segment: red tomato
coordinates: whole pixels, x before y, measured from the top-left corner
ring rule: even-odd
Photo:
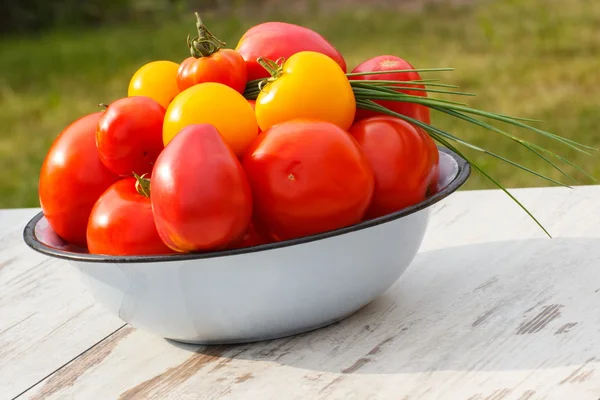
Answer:
[[[243,57],[246,63],[248,81],[261,78],[267,78],[271,75],[256,61],[259,56],[275,61],[281,57],[288,58],[294,54],[303,51],[312,51],[322,53],[330,57],[338,63],[345,73],[346,71],[346,62],[340,53],[322,36],[314,31],[302,26],[280,22],[266,22],[250,28],[241,38],[237,45],[236,49]]]
[[[243,157],[243,164],[253,191],[257,221],[272,240],[285,240],[319,233],[355,224],[361,220],[371,201],[374,185],[373,172],[356,142],[348,133],[332,123],[313,120],[293,120],[276,125],[260,134]]]
[[[212,82],[221,83],[230,87],[243,94],[247,81],[247,73],[244,60],[240,54],[234,50],[228,49],[222,49],[210,56],[190,57],[184,60],[180,65],[178,72],[178,87],[183,90],[199,83]]]
[[[109,171],[100,160],[95,141],[95,133],[101,113],[97,112],[83,117],[70,124],[55,140],[46,156],[42,166],[39,181],[39,197],[42,210],[49,224],[58,235],[68,242],[85,248],[86,242],[86,229],[90,213],[94,204],[101,194],[119,178]]]
[[[91,254],[120,255],[153,255],[174,253],[171,249],[163,243],[159,236],[155,225],[150,198],[139,193],[136,189],[136,178],[126,178],[115,183],[99,198],[92,210],[87,229],[87,239],[88,249]]]
[[[368,159],[375,175],[375,190],[366,218],[374,218],[394,212],[422,201],[427,197],[430,191],[437,189],[439,153],[433,140],[426,132],[403,120],[389,116],[375,116],[358,121],[350,128],[350,132],[359,144],[363,152]]]
[[[168,246],[177,251],[205,251],[223,248],[240,238],[246,231],[252,216],[252,199],[250,187],[239,160],[220,135],[216,128],[208,124],[194,124],[184,128],[172,139],[158,158],[153,171],[151,199],[159,235]]]
[[[362,63],[355,68],[351,73],[414,69],[414,67],[406,61],[399,57],[387,55],[372,58]],[[378,100],[377,103],[388,108],[393,111],[426,123],[430,124],[430,111],[428,107],[412,103]],[[407,81],[422,80],[418,72],[403,72],[399,73],[380,74],[355,76],[349,78],[353,80],[386,80]],[[356,120],[380,114],[375,112],[361,109],[357,109]],[[402,89],[398,91],[406,94],[427,97],[427,93],[423,91]],[[396,85],[403,87],[419,88],[424,89],[425,85]]]
[[[223,48],[225,44],[213,35],[204,25],[200,19],[196,12],[198,37],[188,42],[189,49],[192,56],[184,60],[180,65],[178,71],[178,86],[182,91],[196,84],[208,82],[214,82],[226,85],[234,89],[240,93],[244,92],[247,81],[247,73],[244,59],[241,54],[234,50]]]
[[[96,141],[101,160],[113,173],[123,176],[131,176],[134,171],[139,175],[150,173],[156,159],[164,147],[163,143],[162,132],[163,123],[166,110],[157,102],[149,97],[141,96],[135,96],[120,99],[110,104],[99,120],[96,136]]]

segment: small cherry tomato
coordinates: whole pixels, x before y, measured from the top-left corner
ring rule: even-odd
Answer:
[[[398,70],[405,70],[414,69],[414,67],[406,61],[399,57],[387,55],[372,58],[360,64],[352,71],[353,73]],[[430,122],[430,110],[427,106],[412,103],[380,100],[376,100],[375,102],[395,112],[429,124]],[[418,72],[391,72],[387,74],[362,75],[349,77],[353,80],[384,80],[409,81],[422,80]],[[358,109],[356,113],[356,120],[376,115],[382,114],[368,110]],[[418,90],[400,89],[398,91],[406,94],[427,97],[427,92]],[[425,85],[407,84],[397,85],[404,88],[425,89]]]
[[[183,91],[173,100],[166,113],[163,128],[163,141],[166,146],[184,127],[195,124],[211,124],[216,128],[237,156],[241,156],[258,133],[258,127],[254,111],[248,101],[239,93],[225,85],[217,83],[203,83],[191,87]]]
[[[246,231],[251,220],[253,203],[250,187],[243,169],[238,159],[223,139],[215,127],[207,124],[186,126],[165,148],[158,158],[153,171],[151,200],[159,235],[168,246],[179,252],[192,251],[206,251],[224,248],[239,239]]]
[[[437,189],[439,153],[433,139],[423,130],[401,119],[389,116],[376,116],[361,120],[354,124],[349,131],[355,138],[372,167],[375,177],[375,188],[373,198],[366,217],[370,219],[388,214],[423,201],[431,192]]]
[[[293,54],[303,51],[313,51],[327,55],[336,62],[345,74],[346,70],[346,63],[340,52],[333,47],[323,36],[312,30],[302,26],[281,22],[267,22],[254,26],[244,33],[235,48],[244,58],[247,66],[248,80],[252,80],[269,77],[269,73],[256,60],[260,57],[276,60],[280,58],[290,58]]]
[[[272,240],[286,240],[319,233],[355,224],[361,221],[371,201],[374,185],[374,176],[367,159],[362,153],[357,143],[348,133],[332,123],[315,120],[292,120],[275,126],[260,134],[243,157],[242,163],[251,185],[254,198],[256,221]]]
[[[294,54],[281,66],[267,61],[265,65],[271,70],[274,80],[264,86],[256,100],[256,117],[261,130],[264,131],[277,124],[291,120],[301,118],[316,119],[333,123],[346,131],[351,125],[356,111],[356,103],[352,88],[344,72],[337,63],[327,56],[320,53],[306,51]]]
[[[165,109],[153,99],[143,96],[121,98],[109,105],[100,118],[96,135],[96,141],[101,160],[113,173],[122,176],[131,176],[133,172],[139,175],[150,173],[157,157],[164,147],[162,140],[162,129],[165,113]]]
[[[196,12],[198,36],[192,40],[188,40],[188,46],[190,50],[191,56],[183,61],[180,66],[178,72],[178,84],[180,89],[184,90],[196,84],[208,82],[214,82],[221,83],[230,87],[240,93],[244,92],[247,81],[247,74],[245,62],[241,54],[234,50],[223,48],[225,44],[213,35],[205,26]]]
[[[82,247],[86,247],[86,229],[90,213],[96,201],[105,190],[118,180],[118,176],[114,174],[101,162],[95,142],[95,133],[101,113],[97,112],[83,117],[70,124],[55,140],[46,156],[41,169],[38,188],[40,202],[43,213],[52,229],[61,237],[68,242]]]
[[[179,64],[171,61],[160,60],[151,62],[144,65],[134,73],[129,83],[128,94],[129,97],[138,96],[145,96],[153,99],[166,109],[171,101],[180,91],[177,79]]]
[[[91,254],[120,255],[153,255],[175,253],[163,243],[159,236],[155,225],[151,202],[148,194],[137,188],[136,178],[126,178],[115,183],[100,196],[92,210],[87,228],[87,239],[88,249]]]

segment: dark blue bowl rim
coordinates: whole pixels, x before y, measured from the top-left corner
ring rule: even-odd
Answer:
[[[438,147],[440,152],[450,155],[458,165],[458,172],[454,179],[444,188],[422,202],[393,213],[346,227],[313,235],[295,239],[244,248],[200,253],[183,253],[164,255],[138,256],[111,256],[67,251],[51,247],[40,241],[35,234],[35,229],[38,223],[43,217],[42,211],[35,215],[26,225],[23,232],[23,239],[28,246],[38,252],[53,257],[72,261],[112,263],[139,263],[170,262],[231,256],[283,248],[328,238],[368,228],[398,219],[429,207],[447,197],[461,187],[469,178],[471,171],[470,164],[463,158],[445,147]]]

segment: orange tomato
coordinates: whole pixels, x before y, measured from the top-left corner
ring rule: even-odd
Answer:
[[[171,61],[154,61],[144,65],[134,73],[130,81],[128,91],[128,97],[139,96],[144,96],[152,98],[165,108],[167,108],[171,101],[180,91],[178,84],[178,71],[179,65]]]
[[[331,58],[321,53],[307,51],[294,54],[280,67],[271,66],[274,80],[264,86],[256,101],[256,117],[261,130],[265,131],[271,127],[280,123],[300,118],[314,119],[332,123],[345,130],[351,126],[356,112],[356,103],[352,88],[342,68]]]
[[[215,126],[225,141],[237,156],[241,156],[253,140],[258,135],[258,127],[253,108],[241,94],[224,84],[210,82],[195,85],[181,92],[171,103],[166,112],[163,127],[163,141],[165,146],[185,127],[194,124],[209,124]]]

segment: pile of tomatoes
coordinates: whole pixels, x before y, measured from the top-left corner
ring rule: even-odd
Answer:
[[[191,56],[181,62],[155,61],[142,66],[131,78],[127,96],[73,122],[56,138],[43,163],[39,183],[41,209],[53,230],[66,241],[95,254],[120,255],[143,255],[209,251],[245,247],[297,238],[344,227],[391,213],[419,202],[438,189],[438,151],[432,139],[423,130],[401,119],[358,109],[350,79],[387,80],[420,80],[417,72],[395,72],[370,75],[348,74],[342,55],[320,34],[299,25],[271,22],[254,26],[243,35],[235,49],[227,49],[197,18],[198,37],[188,41]],[[394,56],[378,56],[359,65],[352,72],[388,71],[413,68],[405,60]],[[376,101],[394,111],[429,124],[428,108],[412,103]],[[262,79],[259,92],[248,94],[247,84]],[[403,89],[406,93],[424,95],[422,91]]]

